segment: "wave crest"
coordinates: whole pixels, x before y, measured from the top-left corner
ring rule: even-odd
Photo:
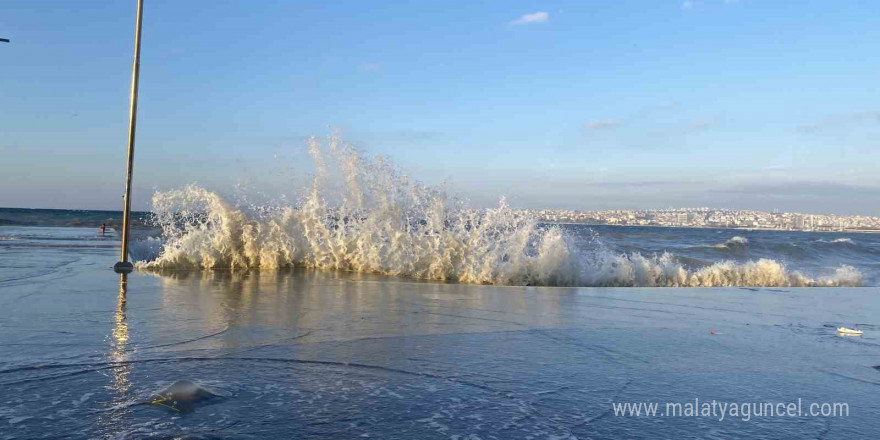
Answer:
[[[723,243],[717,244],[713,247],[720,248],[737,248],[741,249],[746,247],[749,241],[747,238],[739,236],[734,236]]]

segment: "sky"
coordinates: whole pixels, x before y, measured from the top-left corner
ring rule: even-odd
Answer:
[[[429,184],[444,184],[478,206],[491,206],[503,195],[513,206],[525,208],[590,209],[701,207],[880,215],[880,56],[880,8],[869,0],[533,1],[203,1],[145,0],[133,206],[148,210],[152,193],[196,182],[224,193],[242,182],[268,182],[277,187],[300,168],[305,137],[338,134],[367,153],[387,155],[413,178]],[[0,6],[0,44],[0,206],[54,208],[121,209],[123,191],[135,1],[4,0]]]

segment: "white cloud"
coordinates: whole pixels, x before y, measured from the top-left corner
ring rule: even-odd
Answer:
[[[508,24],[513,25],[523,25],[535,23],[546,23],[549,19],[549,14],[544,11],[539,11],[534,13],[524,15],[514,20],[513,20]]]
[[[681,4],[682,9],[692,9],[696,4],[696,2],[695,1],[687,0]]]

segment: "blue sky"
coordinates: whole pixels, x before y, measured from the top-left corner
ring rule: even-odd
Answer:
[[[368,152],[387,154],[413,177],[430,184],[445,182],[478,205],[492,205],[503,195],[518,207],[591,209],[696,206],[880,214],[880,58],[875,56],[880,38],[880,6],[870,1],[705,0],[701,1],[471,1],[389,2],[199,1],[145,0],[134,205],[147,209],[151,192],[195,182],[226,192],[237,182],[275,180],[274,185],[285,185],[280,168],[298,170],[304,136],[329,134],[332,129]],[[0,7],[0,36],[13,40],[0,46],[0,206],[117,209],[121,204],[135,2],[5,0]]]

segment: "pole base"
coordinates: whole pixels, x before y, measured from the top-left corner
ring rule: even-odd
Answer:
[[[134,267],[132,263],[126,261],[124,262],[117,262],[114,266],[113,268],[116,273],[129,273],[133,271]]]

